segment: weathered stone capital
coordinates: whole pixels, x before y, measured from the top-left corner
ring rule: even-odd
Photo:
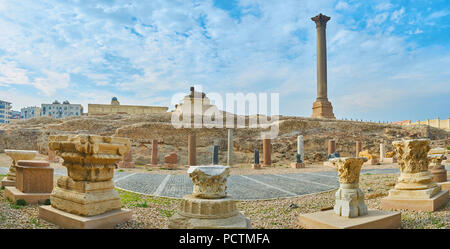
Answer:
[[[428,159],[427,154],[430,149],[430,139],[415,139],[413,140],[409,140],[395,141],[392,143],[398,159],[398,163],[401,173],[415,173],[424,172],[428,170]]]
[[[431,154],[433,155],[428,155],[428,159],[430,163],[429,166],[437,167],[441,166],[441,162],[445,159],[445,155],[441,154]]]
[[[194,197],[209,199],[215,199],[222,198],[226,197],[226,184],[230,171],[230,167],[226,166],[191,166],[187,171],[194,185],[193,192]]]
[[[358,184],[359,182],[360,171],[363,164],[367,159],[363,157],[354,158],[350,157],[341,157],[343,158],[338,158],[330,159],[330,161],[333,165],[337,167],[337,168],[339,179],[340,184]]]
[[[327,16],[322,14],[323,13],[321,13],[316,16],[311,18],[311,20],[313,20],[316,24],[316,28],[322,28],[320,27],[326,28],[326,24],[331,18]]]

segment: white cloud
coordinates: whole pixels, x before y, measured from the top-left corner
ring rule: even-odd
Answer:
[[[396,23],[400,22],[399,21],[402,17],[405,12],[405,8],[403,7],[398,10],[394,11],[391,16],[390,20],[395,22]]]
[[[69,87],[70,77],[67,73],[61,73],[44,70],[44,73],[46,77],[40,77],[35,79],[33,83],[32,83],[34,87],[40,90],[45,94],[49,96],[53,95],[57,90],[58,89],[63,89]]]
[[[375,9],[379,11],[383,11],[388,10],[394,7],[390,2],[383,2],[385,3],[381,3],[375,6]]]
[[[347,10],[351,7],[350,6],[347,2],[343,1],[340,1],[336,4],[335,9],[338,10]]]

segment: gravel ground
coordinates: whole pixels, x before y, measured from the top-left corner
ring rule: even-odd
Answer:
[[[334,203],[334,190],[328,192],[281,199],[261,201],[238,201],[238,207],[251,220],[253,228],[272,228],[276,229],[291,228],[300,228],[297,223],[299,214],[319,211],[324,208],[332,207]],[[133,212],[133,217],[131,221],[115,226],[121,229],[160,228],[167,228],[168,218],[176,212],[180,200],[161,197],[152,197],[119,190],[124,208],[130,208]],[[56,228],[58,227],[38,218],[38,205],[18,206],[8,202],[4,197],[4,191],[0,189],[0,228]],[[446,206],[435,212],[402,211],[402,229],[425,229],[450,228],[450,201]],[[392,174],[376,175],[369,174],[361,174],[360,187],[365,194],[367,206],[372,209],[379,209],[381,199],[387,195],[389,189],[393,188],[397,176]]]

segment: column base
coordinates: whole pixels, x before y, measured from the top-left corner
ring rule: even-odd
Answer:
[[[164,166],[164,168],[171,170],[176,170],[177,168],[177,164],[175,164],[165,163]]]
[[[326,99],[317,99],[313,104],[312,110],[313,110],[312,116],[310,117],[315,118],[322,118],[335,119],[335,117],[333,113],[333,108],[330,102]]]
[[[255,169],[261,169],[261,165],[259,164],[252,164],[252,168]]]
[[[441,182],[436,184],[440,185],[442,190],[446,190],[450,192],[450,181],[444,181],[446,182]]]
[[[305,168],[305,163],[301,163],[293,162],[291,164],[291,168]]]
[[[50,199],[50,194],[52,193],[24,193],[17,189],[16,187],[8,186],[9,187],[5,187],[5,197],[8,198],[15,203],[16,201],[20,199],[24,199],[25,200],[27,204],[34,204],[43,203],[48,199]]]
[[[433,181],[438,182],[436,183],[442,182],[446,182],[447,180],[447,169],[446,171],[445,167],[441,166],[440,168],[433,168],[429,169],[433,176]]]
[[[401,227],[401,213],[382,210],[369,210],[367,215],[360,216],[353,218],[347,218],[336,215],[333,210],[327,210],[329,211],[324,211],[307,214],[301,214],[299,218],[299,224],[303,227],[309,229],[395,229]]]
[[[168,228],[173,229],[251,229],[251,223],[249,219],[244,216],[240,211],[238,214],[232,217],[215,219],[210,219],[186,217],[178,213],[174,214],[170,219],[170,222]]]
[[[381,162],[386,163],[397,163],[397,159],[395,158],[383,158],[383,161]]]
[[[127,209],[122,209],[110,211],[106,213],[94,216],[86,217],[73,214],[54,208],[49,205],[44,206],[39,206],[39,218],[59,226],[63,228],[80,229],[92,229],[109,228],[113,228],[115,225],[129,221],[132,217],[132,211]]]
[[[15,186],[15,181],[7,179],[7,177],[4,177],[2,181],[1,182],[1,186],[5,187],[8,186]]]
[[[389,196],[381,200],[381,208],[385,210],[398,210],[402,209],[406,210],[425,211],[434,211],[445,205],[449,199],[449,190],[443,190],[438,193],[430,198],[423,198],[421,199],[415,198],[412,195],[411,198],[399,197],[395,197]]]

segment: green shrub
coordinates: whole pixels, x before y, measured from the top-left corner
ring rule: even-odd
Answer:
[[[44,205],[51,205],[50,199],[46,199],[44,203]]]
[[[23,199],[18,199],[15,204],[21,206],[26,206],[27,204],[27,202]]]

